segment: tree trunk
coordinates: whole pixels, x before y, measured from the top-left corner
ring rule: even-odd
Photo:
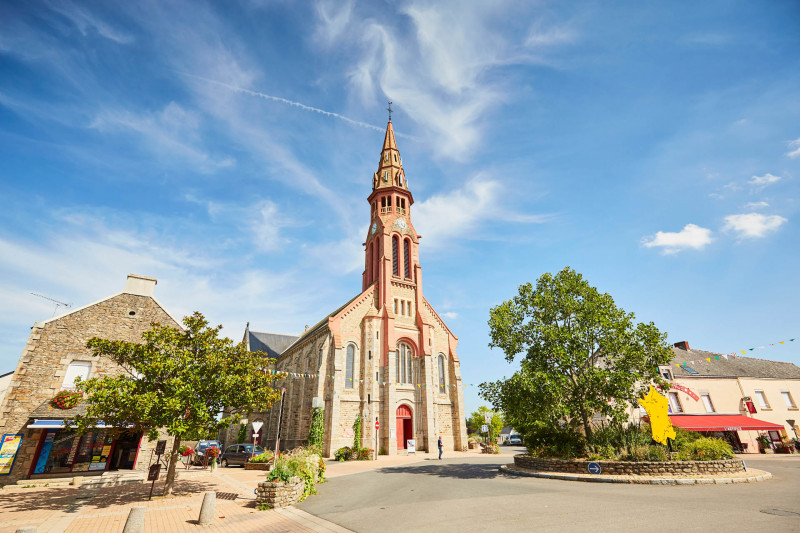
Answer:
[[[163,494],[164,497],[173,493],[174,485],[176,466],[179,461],[179,455],[178,451],[181,444],[181,438],[177,435],[174,440],[172,451],[170,453],[170,459]]]
[[[591,425],[587,413],[582,411],[581,416],[582,422],[587,440],[590,440],[592,433]]]

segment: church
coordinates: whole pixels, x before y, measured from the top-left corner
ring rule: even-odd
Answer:
[[[277,438],[281,449],[290,449],[307,443],[313,407],[323,407],[325,436],[323,453],[330,458],[339,447],[353,446],[355,419],[360,414],[362,421],[362,446],[390,455],[416,450],[434,452],[440,435],[446,450],[462,450],[468,446],[459,361],[456,351],[457,338],[424,296],[420,260],[420,238],[412,223],[413,199],[403,167],[390,117],[386,131],[377,171],[372,177],[372,190],[368,198],[370,223],[365,242],[361,292],[297,336],[262,333],[246,329],[244,339],[250,350],[267,352],[276,359],[276,371],[290,373],[281,383],[285,390],[283,402],[262,413],[251,413],[248,421],[263,421],[262,429],[254,436],[249,422],[246,431],[249,443],[255,439],[268,448],[274,448]],[[229,444],[237,441],[237,426],[232,426],[222,438]]]

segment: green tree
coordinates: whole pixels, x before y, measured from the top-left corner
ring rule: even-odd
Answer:
[[[86,393],[86,415],[76,417],[75,422],[81,432],[91,428],[100,420],[116,428],[145,432],[151,440],[157,439],[159,428],[174,437],[164,491],[164,495],[172,493],[181,440],[191,435],[215,433],[250,412],[265,410],[281,396],[271,385],[277,376],[265,372],[270,361],[262,352],[248,352],[244,343],[235,344],[230,339],[217,337],[222,326],[210,327],[201,313],[196,313],[183,319],[184,329],[153,323],[151,329],[143,334],[143,343],[104,340],[94,337],[86,343],[95,356],[108,357],[126,370],[122,374],[95,378],[79,383],[79,389]],[[228,416],[222,417],[223,409]]]
[[[493,410],[486,406],[480,406],[477,411],[473,412],[466,422],[469,429],[476,433],[481,434],[481,428],[485,421],[485,414],[492,414],[491,422],[488,425],[490,440],[494,443],[505,425],[505,419],[502,412]]]
[[[525,434],[561,430],[564,423],[574,434],[582,432],[590,440],[592,434],[591,417],[597,413],[619,420],[624,420],[626,405],[634,404],[650,383],[668,386],[658,371],[658,366],[668,364],[673,356],[665,336],[652,324],[634,323],[635,316],[616,306],[611,296],[593,287],[578,273],[567,266],[555,275],[547,273],[539,278],[535,287],[530,283],[520,286],[518,295],[490,310],[490,347],[502,348],[508,363],[520,356],[520,369],[509,379],[481,385],[481,395],[504,412],[508,423]]]

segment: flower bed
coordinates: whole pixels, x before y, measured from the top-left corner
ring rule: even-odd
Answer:
[[[743,462],[737,458],[711,461],[643,461],[639,462],[623,461],[594,461],[600,465],[602,475],[640,475],[645,476],[660,475],[675,475],[680,476],[690,474],[717,475],[740,472],[744,470]],[[526,455],[516,455],[513,460],[516,467],[536,471],[587,474],[590,461],[586,460],[569,460],[542,458],[537,458]]]

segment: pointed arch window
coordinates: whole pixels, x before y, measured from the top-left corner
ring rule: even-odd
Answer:
[[[409,239],[404,239],[404,260],[405,274],[405,278],[410,279],[411,277],[411,248]]]
[[[404,384],[413,383],[412,366],[412,351],[410,346],[405,343],[399,343],[397,347],[396,370],[396,382]]]
[[[347,346],[346,357],[346,369],[345,384],[345,388],[354,388],[354,374],[355,352],[355,347],[351,344]]]
[[[366,270],[367,280],[368,285],[373,281],[373,275],[372,277],[373,272],[374,252],[374,243],[370,242],[369,246],[368,255],[368,262]]]
[[[444,355],[440,354],[438,357],[439,386],[439,393],[446,393],[445,366]]]
[[[393,270],[393,275],[398,276],[400,275],[398,259],[399,247],[399,240],[396,235],[392,237],[392,248]]]

